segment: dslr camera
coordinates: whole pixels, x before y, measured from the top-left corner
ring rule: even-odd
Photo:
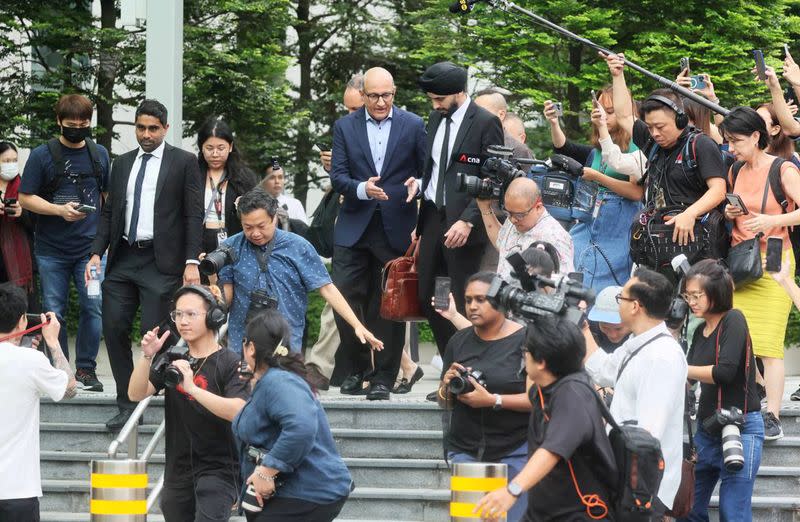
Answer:
[[[250,292],[250,305],[249,305],[245,320],[245,324],[249,323],[252,319],[260,313],[267,310],[276,310],[278,307],[278,299],[272,296],[264,289],[258,289]]]
[[[595,292],[590,288],[586,288],[578,281],[565,276],[559,280],[547,278],[529,271],[528,266],[520,254],[516,253],[508,256],[507,260],[513,267],[515,276],[520,282],[521,288],[512,285],[496,274],[487,293],[487,297],[494,308],[510,311],[517,316],[532,322],[541,317],[550,316],[563,316],[580,327],[585,319],[584,311],[578,306],[583,300],[589,308],[595,301]],[[547,293],[542,290],[546,287],[554,288],[555,292]]]
[[[184,360],[188,361],[193,372],[197,371],[198,365],[198,360],[191,356],[187,345],[175,345],[165,350],[154,362],[151,368],[151,374],[157,377],[158,381],[163,382],[166,387],[174,389],[179,384],[183,381],[183,374],[173,363],[178,360]]]
[[[491,156],[487,158],[481,167],[481,176],[473,176],[462,173],[457,173],[456,189],[478,199],[498,200],[502,203],[505,191],[513,179],[526,176],[526,172],[520,169],[518,161],[512,158],[512,149],[504,146],[492,146],[487,150]]]
[[[743,412],[734,406],[729,409],[719,409],[713,414],[704,420],[702,424],[704,430],[708,433],[714,436],[721,436],[723,452],[723,463],[727,471],[734,472],[741,470],[744,465],[744,454],[740,430],[745,422]]]
[[[255,490],[253,484],[249,484],[242,498],[241,505],[242,509],[254,513],[262,512],[262,508],[259,504],[255,494]],[[260,448],[252,446],[247,446],[247,460],[257,466],[260,465],[264,457],[268,452]],[[284,484],[280,474],[274,478],[274,484],[276,490]],[[269,500],[265,498],[264,501]]]
[[[475,369],[471,370],[465,370],[459,370],[459,374],[450,380],[448,388],[449,392],[455,395],[459,395],[469,393],[475,390],[475,388],[469,377],[475,378],[473,379],[485,388],[487,386],[487,382],[483,372]]]
[[[201,262],[200,260],[199,271],[206,276],[218,273],[223,267],[234,262],[234,252],[229,246],[222,244],[217,249],[206,255]]]

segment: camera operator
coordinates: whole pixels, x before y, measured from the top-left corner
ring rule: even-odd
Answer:
[[[313,391],[300,354],[290,352],[281,342],[289,336],[289,324],[275,311],[268,309],[247,324],[243,353],[244,359],[253,371],[252,396],[233,422],[233,432],[241,444],[242,477],[246,477],[247,491],[241,505],[245,508],[248,522],[275,521],[330,522],[339,514],[353,487],[352,478],[335,445],[325,412]]]
[[[639,119],[634,121],[630,94],[625,81],[622,55],[603,55],[612,74],[613,104],[618,125],[632,133],[634,144],[651,159],[641,182],[646,209],[656,210],[669,206],[682,207],[681,213],[665,219],[665,224],[674,226],[672,241],[683,247],[694,241],[694,228],[696,221],[717,207],[724,199],[726,191],[724,164],[718,146],[710,137],[698,132],[688,122],[680,97],[668,89],[658,89],[642,102],[639,109]],[[683,151],[687,149],[687,141],[689,152],[690,158],[683,158]]]
[[[187,285],[175,292],[175,308],[170,314],[189,351],[178,354],[180,347],[172,347],[158,354],[170,334],[170,330],[160,333],[158,326],[145,334],[141,342],[142,356],[135,366],[130,379],[128,393],[132,400],[139,401],[164,389],[166,432],[164,489],[161,495],[161,509],[167,522],[213,521],[228,520],[238,492],[238,463],[235,443],[231,431],[231,421],[244,405],[249,393],[248,385],[239,375],[240,357],[232,351],[219,345],[217,338],[218,329],[225,323],[225,311],[220,299],[207,286]]]
[[[760,402],[755,380],[756,368],[746,319],[739,310],[732,309],[734,285],[731,276],[721,264],[713,260],[704,260],[693,265],[685,276],[683,295],[695,316],[705,321],[695,332],[688,358],[688,379],[699,381],[701,393],[697,415],[698,427],[694,441],[696,445],[698,458],[695,469],[695,487],[693,508],[688,518],[692,520],[707,520],[709,500],[718,481],[722,482],[719,494],[719,515],[721,521],[750,520],[753,486],[760,463],[764,434],[764,421],[760,412]],[[728,441],[739,437],[741,445],[735,452]]]
[[[53,361],[52,367],[44,354],[34,349],[19,346],[22,335],[28,328],[28,320],[26,316],[27,300],[24,290],[10,283],[0,285],[0,345],[0,393],[3,399],[0,403],[0,416],[3,420],[0,430],[0,520],[11,522],[27,522],[39,519],[39,499],[42,495],[40,474],[39,435],[39,409],[40,395],[45,395],[56,401],[73,398],[76,393],[76,381],[59,344],[60,325],[54,312],[41,315],[42,333]]]
[[[505,192],[504,201],[505,214],[509,218],[501,225],[491,207],[491,199],[477,199],[477,203],[482,215],[484,225],[491,243],[499,252],[498,274],[506,280],[510,277],[512,268],[506,259],[508,255],[523,251],[535,241],[543,241],[552,244],[558,252],[561,272],[565,274],[573,271],[573,244],[570,235],[546,210],[542,201],[540,189],[533,180],[526,178],[515,178],[509,185]]]
[[[291,339],[286,341],[294,352],[301,351],[307,304],[307,293],[317,289],[324,299],[353,327],[356,337],[363,343],[369,342],[374,349],[380,350],[384,346],[360,322],[331,280],[327,270],[314,249],[306,240],[295,234],[276,228],[278,202],[261,187],[257,187],[241,197],[237,208],[244,231],[229,238],[222,244],[227,250],[221,266],[215,265],[230,310],[228,336],[228,347],[240,354],[247,316],[263,308],[276,307],[288,321],[292,330]]]
[[[639,268],[616,297],[622,323],[635,335],[611,354],[599,349],[588,328],[583,329],[587,345],[585,364],[587,372],[599,387],[614,387],[614,399],[609,410],[618,423],[634,421],[661,442],[665,467],[654,512],[662,514],[671,507],[680,483],[683,454],[683,416],[687,367],[684,354],[678,342],[673,338],[664,322],[673,297],[673,286],[665,276],[644,268]]]
[[[526,429],[531,405],[526,394],[527,383],[520,375],[520,351],[525,339],[525,330],[523,326],[508,319],[488,302],[487,293],[495,274],[490,272],[480,272],[467,279],[465,294],[467,318],[473,326],[457,331],[448,342],[443,361],[443,371],[438,392],[440,405],[446,407],[452,404],[452,417],[444,441],[449,460],[455,463],[466,462],[500,462],[509,465],[509,476],[518,474],[527,459]],[[518,507],[511,510],[508,517],[509,522],[520,520],[524,513],[525,502],[521,502]]]
[[[602,414],[587,375],[582,370],[582,362],[585,352],[585,342],[576,326],[565,318],[541,318],[529,324],[524,355],[527,375],[536,385],[529,390],[530,402],[534,405],[527,434],[530,458],[519,473],[509,472],[509,484],[486,495],[478,503],[475,511],[485,517],[492,517],[504,512],[510,513],[520,507],[527,510],[527,521],[605,519],[598,510],[610,504],[612,481],[616,474],[616,464],[610,443],[605,431]],[[590,495],[596,499],[591,511],[581,498]],[[517,502],[527,492],[527,502]]]

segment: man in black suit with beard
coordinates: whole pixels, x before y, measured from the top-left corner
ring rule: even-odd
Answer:
[[[100,273],[100,259],[108,248],[105,279],[102,284],[103,293],[102,312],[103,331],[117,390],[117,402],[120,413],[105,423],[110,431],[117,431],[126,423],[136,404],[128,398],[128,387],[133,365],[130,334],[137,309],[141,306],[141,333],[149,331],[167,318],[175,290],[183,284],[199,284],[198,258],[202,243],[203,219],[202,181],[196,157],[190,153],[167,144],[164,140],[168,127],[166,106],[155,100],[144,100],[135,112],[135,133],[140,147],[118,157],[112,165],[108,198],[103,208],[96,236],[91,249],[92,256],[86,266],[86,280],[90,278],[89,267],[94,266]]]
[[[487,240],[480,211],[474,198],[456,190],[457,174],[479,175],[481,160],[486,156],[488,146],[504,144],[502,125],[498,118],[472,102],[467,93],[467,70],[450,62],[441,62],[429,67],[417,82],[430,99],[434,110],[430,114],[427,126],[427,153],[420,190],[422,199],[416,231],[421,238],[419,261],[419,293],[422,309],[428,319],[436,340],[439,353],[443,354],[448,340],[455,331],[454,326],[431,308],[431,298],[434,292],[434,281],[437,276],[451,277],[451,290],[460,313],[464,314],[464,291],[467,278],[478,271]],[[405,183],[412,189],[418,181],[410,177]]]

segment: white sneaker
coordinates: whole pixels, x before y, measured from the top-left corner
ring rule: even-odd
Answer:
[[[434,355],[432,359],[430,364],[435,368],[440,371],[442,370],[443,366],[443,362],[441,356],[437,353],[438,354]]]

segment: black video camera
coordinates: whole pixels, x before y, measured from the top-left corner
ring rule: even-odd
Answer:
[[[456,190],[464,192],[473,197],[480,199],[498,200],[502,203],[504,194],[508,186],[514,179],[527,176],[525,171],[520,169],[518,160],[512,159],[512,148],[500,146],[493,146],[488,149],[490,155],[481,167],[481,176],[473,176],[462,173],[457,174]]]
[[[234,262],[234,254],[232,249],[228,246],[223,244],[210,253],[208,253],[200,263],[199,268],[200,272],[206,276],[218,273],[226,265]]]
[[[585,181],[581,178],[583,173],[583,165],[572,158],[554,153],[549,162],[535,161],[529,172],[530,176],[536,182],[540,189],[543,205],[554,218],[563,223],[586,222],[591,221],[599,188],[596,182]]]
[[[258,289],[250,292],[250,302],[246,316],[245,324],[249,323],[255,316],[264,311],[269,310],[277,310],[278,306],[278,300],[263,289]]]
[[[487,382],[484,373],[476,369],[470,370],[463,369],[465,370],[459,370],[459,374],[450,380],[448,388],[449,392],[455,395],[459,395],[469,393],[475,390],[475,388],[469,377],[475,378],[473,379],[485,388],[487,386]]]
[[[158,382],[163,382],[166,387],[175,389],[174,388],[183,381],[183,374],[173,363],[178,360],[184,360],[188,361],[193,372],[197,370],[198,364],[198,360],[190,355],[188,347],[184,345],[176,345],[165,350],[154,362],[151,368],[151,375],[155,376]]]

